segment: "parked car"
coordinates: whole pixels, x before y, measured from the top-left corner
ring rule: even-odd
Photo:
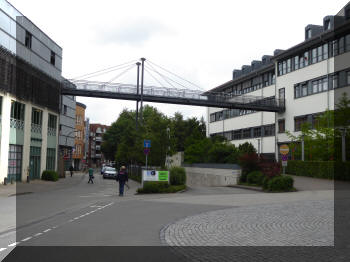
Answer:
[[[104,172],[103,171],[103,176],[104,180],[106,178],[111,178],[115,179],[117,175],[117,173],[116,169],[112,167],[106,166]]]

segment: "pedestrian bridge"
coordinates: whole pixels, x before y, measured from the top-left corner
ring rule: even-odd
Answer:
[[[93,81],[81,80],[73,80],[71,85],[69,81],[64,81],[61,91],[61,95],[68,95],[103,98],[126,100],[140,101],[160,103],[175,104],[232,109],[242,109],[258,111],[277,112],[281,112],[285,110],[284,101],[277,99],[273,96],[269,97],[237,95],[226,93],[204,92],[200,90],[183,89],[152,86],[143,86],[143,94],[139,93],[136,85]]]

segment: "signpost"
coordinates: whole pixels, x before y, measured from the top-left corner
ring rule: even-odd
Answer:
[[[288,145],[284,144],[280,146],[280,152],[282,156],[282,160],[283,174],[285,174],[285,168],[287,165],[288,157],[289,149]]]
[[[151,144],[151,140],[144,140],[144,153],[146,156],[146,171],[147,169],[148,155],[150,151]]]
[[[169,182],[169,171],[165,171],[147,170],[143,170],[143,174],[142,181],[165,181]]]

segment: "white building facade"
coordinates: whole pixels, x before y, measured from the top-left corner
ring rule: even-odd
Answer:
[[[5,179],[9,180],[26,181],[27,175],[31,179],[40,178],[43,170],[57,170],[59,107],[59,101],[62,61],[62,49],[42,31],[5,0],[0,0],[0,182],[3,183]]]
[[[262,154],[279,159],[279,145],[292,142],[286,133],[286,129],[294,135],[299,135],[302,123],[309,122],[313,128],[318,115],[328,110],[334,110],[337,98],[344,92],[348,91],[350,83],[350,3],[336,15],[324,17],[322,26],[308,25],[305,29],[305,41],[287,50],[275,50],[274,56],[263,56],[262,61],[253,61],[250,66],[243,66],[241,70],[234,70],[232,80],[209,91],[229,93],[238,96],[261,96],[266,98],[271,97],[277,98],[284,103],[286,109],[282,112],[255,112],[244,110],[233,110],[208,108],[207,136],[222,135],[229,141],[237,146],[249,141]]]

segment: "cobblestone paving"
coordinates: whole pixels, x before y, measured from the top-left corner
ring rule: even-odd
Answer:
[[[175,246],[285,246],[334,246],[334,204],[332,200],[323,200],[321,201],[303,201],[283,204],[263,205],[244,207],[237,207],[216,211],[208,212],[193,216],[187,217],[165,227],[161,230],[160,235],[161,240],[164,245]]]

